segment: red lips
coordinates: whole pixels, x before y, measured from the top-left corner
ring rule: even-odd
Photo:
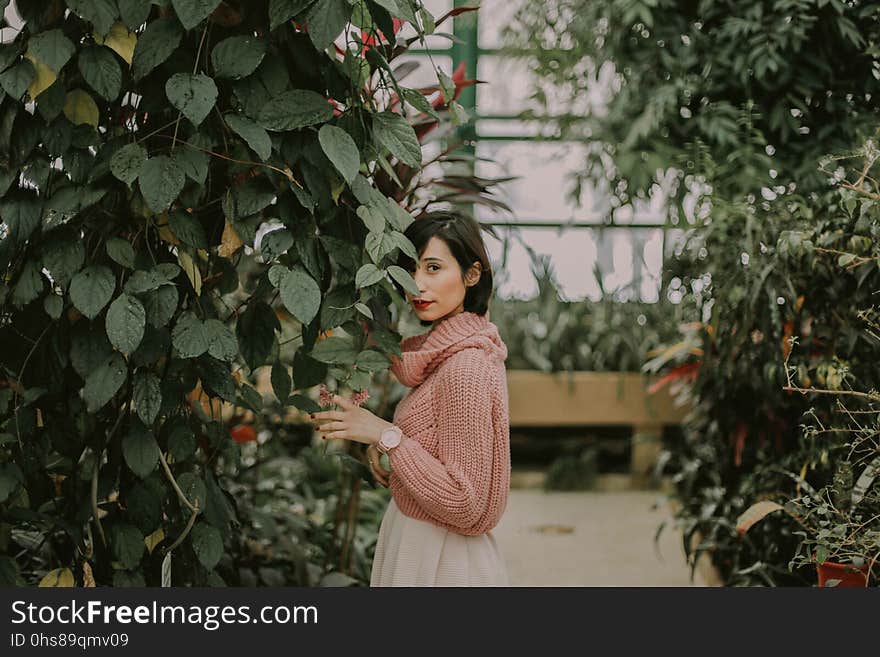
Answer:
[[[430,301],[419,301],[413,300],[413,304],[416,308],[417,309],[422,310],[429,306],[429,305],[434,302]]]

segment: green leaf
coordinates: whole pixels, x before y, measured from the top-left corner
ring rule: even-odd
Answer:
[[[172,331],[172,344],[179,353],[181,358],[192,358],[197,357],[207,352],[210,344],[210,337],[205,326],[193,312],[186,312],[181,315]]]
[[[33,260],[27,260],[23,267],[17,283],[13,291],[12,300],[15,306],[20,308],[23,307],[38,297],[43,288],[44,280],[37,262]]]
[[[143,534],[133,525],[126,523],[117,523],[112,525],[110,534],[113,554],[115,559],[121,563],[125,569],[134,569],[138,567],[146,547]]]
[[[374,0],[376,4],[387,10],[392,17],[401,18],[413,24],[416,24],[415,14],[409,4],[411,0]]]
[[[172,0],[172,4],[182,24],[187,30],[191,29],[200,23],[210,15],[219,5],[221,0]]]
[[[231,129],[246,141],[248,145],[262,160],[266,160],[270,157],[272,145],[271,140],[268,134],[263,128],[252,121],[240,115],[234,114],[227,114],[224,118]]]
[[[249,181],[243,185],[233,188],[232,193],[233,205],[231,214],[227,214],[227,217],[236,218],[243,218],[256,214],[273,202],[276,193],[275,189],[266,183],[258,181]]]
[[[359,302],[355,304],[355,309],[363,315],[368,318],[372,320],[374,317],[372,312],[367,305]]]
[[[89,93],[81,89],[73,89],[68,91],[65,97],[63,111],[66,118],[74,125],[90,125],[96,128],[98,127],[100,116],[99,110],[94,100]]]
[[[184,210],[177,209],[169,213],[169,224],[172,231],[177,238],[185,244],[189,245],[197,249],[208,249],[208,241],[204,229],[198,219]]]
[[[278,360],[272,366],[270,378],[273,390],[278,400],[283,404],[285,404],[291,392],[291,378],[285,365]]]
[[[415,109],[439,120],[439,115],[424,95],[415,89],[405,88],[401,88],[405,101]]]
[[[202,74],[176,73],[165,83],[166,95],[173,105],[179,110],[196,126],[200,124],[214,106],[218,93],[217,87],[211,78]]]
[[[174,263],[167,262],[163,262],[156,265],[153,270],[165,279],[168,283],[173,283],[175,278],[180,275],[182,270],[181,267]]]
[[[260,246],[260,252],[265,262],[270,262],[275,260],[293,246],[294,242],[293,236],[289,230],[282,228],[264,234]]]
[[[83,394],[89,413],[95,413],[108,403],[119,390],[127,378],[127,367],[121,354],[113,353],[86,378]]]
[[[114,353],[105,333],[101,327],[82,322],[78,329],[74,331],[71,340],[70,360],[75,370],[85,381],[94,370],[100,366]]]
[[[160,379],[150,371],[137,371],[133,379],[133,398],[137,414],[147,427],[151,426],[158,415],[162,404],[162,397]]]
[[[265,41],[254,36],[253,35],[229,37],[217,44],[212,51],[212,61],[214,68],[214,72],[217,77],[237,79],[248,76],[255,71],[262,61],[266,53],[267,46]]]
[[[85,259],[85,248],[83,242],[79,240],[66,240],[54,241],[45,248],[42,261],[43,267],[48,270],[55,283],[66,288],[71,279],[83,266]]]
[[[355,178],[360,167],[360,155],[357,145],[349,134],[343,129],[330,125],[324,125],[320,129],[318,134],[320,145],[330,161],[340,173],[345,181],[351,183]]]
[[[326,364],[316,360],[304,352],[302,347],[294,353],[293,370],[293,376],[294,386],[298,389],[302,389],[314,386],[324,381],[326,377],[328,368]]]
[[[351,15],[352,11],[351,5],[345,0],[318,0],[315,4],[310,7],[305,16],[305,22],[308,26],[308,34],[314,45],[321,52],[330,46],[343,30]]]
[[[411,241],[402,233],[398,231],[392,231],[390,235],[396,246],[406,255],[414,261],[418,261],[418,253]]]
[[[317,404],[314,400],[301,394],[297,394],[287,400],[287,403],[291,404],[297,409],[306,413],[315,413],[320,412],[323,410],[321,406]]]
[[[112,298],[116,283],[112,270],[105,266],[97,265],[86,268],[74,276],[71,282],[69,293],[72,302],[77,309],[90,320],[95,318]]]
[[[371,185],[363,175],[358,174],[350,185],[352,191],[356,199],[363,205],[370,205],[372,198],[372,189]]]
[[[135,81],[141,79],[166,60],[179,45],[184,32],[176,19],[170,15],[148,23],[146,28],[137,41],[133,55],[131,69]]]
[[[77,61],[79,69],[86,83],[100,95],[108,101],[112,101],[116,99],[120,92],[122,80],[122,73],[117,59],[107,48],[100,46],[90,46],[83,49],[79,55]]]
[[[28,42],[28,52],[57,74],[69,60],[76,50],[73,42],[69,40],[59,28],[33,35]]]
[[[62,297],[56,294],[52,294],[45,297],[43,301],[44,309],[51,319],[59,319],[63,311],[64,302]]]
[[[357,358],[359,351],[350,339],[335,336],[331,336],[323,340],[317,344],[310,354],[312,358],[321,362],[331,364],[352,365]]]
[[[236,403],[236,389],[235,382],[230,373],[228,365],[210,356],[203,356],[198,361],[197,370],[206,391],[211,396],[216,396],[228,401]]]
[[[355,365],[357,369],[368,372],[377,372],[386,370],[391,364],[389,359],[383,354],[374,350],[365,350],[359,354],[356,360]]]
[[[864,498],[866,494],[873,484],[875,480],[880,474],[880,456],[877,456],[867,465],[858,478],[852,489],[851,496],[851,503],[852,507],[858,506]]]
[[[422,156],[421,147],[413,129],[403,116],[387,111],[373,115],[373,133],[377,142],[385,148],[394,156],[403,163],[413,168],[421,167]]]
[[[263,365],[271,352],[275,338],[275,331],[280,329],[278,319],[270,306],[266,303],[252,300],[243,314],[239,317],[236,327],[236,331],[239,348],[243,358],[252,370]]]
[[[357,209],[356,213],[370,232],[380,234],[384,231],[385,221],[383,214],[372,206],[361,205]]]
[[[100,35],[104,35],[108,34],[118,15],[117,8],[112,0],[67,0],[68,7],[76,14],[93,25],[96,32]]]
[[[160,155],[149,159],[144,163],[138,176],[138,180],[141,191],[148,205],[153,212],[159,213],[167,209],[177,197],[185,184],[185,174],[178,164],[168,156]]]
[[[420,292],[419,288],[412,277],[407,271],[400,267],[395,265],[393,265],[388,268],[388,272],[394,280],[398,283],[407,291],[414,295],[418,296]]]
[[[234,402],[237,404],[242,405],[258,414],[263,412],[263,400],[261,395],[252,386],[243,383],[241,386],[241,397]]]
[[[205,484],[201,477],[194,473],[190,472],[184,472],[178,479],[178,484],[184,494],[191,504],[195,505],[197,503],[200,510],[205,511],[207,502],[207,489]],[[192,433],[185,425],[184,428],[188,433],[192,437]]]
[[[140,270],[136,270],[126,282],[124,286],[125,292],[132,295],[142,294],[154,290],[167,283],[165,277],[158,271],[154,269],[149,271]]]
[[[117,263],[132,270],[134,267],[135,254],[132,245],[126,240],[117,237],[113,237],[108,239],[105,245],[108,256]]]
[[[316,1],[314,0],[270,0],[268,11],[270,22],[270,29],[274,30],[280,25],[286,22],[301,12]]]
[[[14,43],[4,43],[0,44],[0,72],[5,71],[14,62],[18,60],[21,54],[21,47],[19,43],[12,42]]]
[[[235,335],[230,328],[217,319],[207,319],[204,325],[204,329],[209,341],[208,352],[212,357],[222,361],[231,362],[238,353],[238,346]]]
[[[36,73],[35,68],[31,62],[27,60],[22,61],[8,69],[4,73],[0,74],[0,86],[13,100],[19,100],[28,88]]]
[[[333,118],[333,110],[325,97],[313,91],[301,89],[294,89],[275,96],[264,105],[259,114],[258,123],[267,130],[280,131],[293,130],[325,122]]]
[[[14,463],[2,463],[0,466],[0,503],[5,502],[19,487],[25,483],[24,477],[19,467]]]
[[[123,292],[109,307],[106,317],[106,328],[111,344],[124,354],[130,354],[137,348],[143,337],[146,319],[144,307],[138,299]]]
[[[173,316],[177,308],[179,300],[179,294],[175,285],[163,285],[157,289],[147,292],[143,299],[147,323],[151,326],[158,328],[166,326]]]
[[[219,486],[213,473],[209,469],[205,471],[205,481],[207,493],[207,498],[204,502],[200,503],[200,508],[205,508],[205,519],[212,525],[216,527],[223,533],[227,530],[230,522],[234,519],[236,514],[225,493]]]
[[[454,99],[455,85],[454,81],[441,69],[438,68],[436,71],[438,78],[441,91],[444,102],[448,104]]]
[[[125,146],[114,153],[110,161],[110,169],[114,176],[125,183],[130,186],[139,175],[144,163],[147,161],[147,151],[140,145],[136,143],[132,143]]]
[[[299,269],[293,269],[281,280],[280,293],[281,299],[285,306],[297,320],[304,324],[310,323],[315,317],[320,307],[321,299],[321,289],[308,273]]]
[[[374,265],[369,263],[362,266],[357,272],[355,280],[356,286],[360,289],[374,284],[384,279],[385,273]]]
[[[175,163],[184,171],[185,175],[200,185],[204,184],[207,177],[210,156],[208,154],[192,147],[195,145],[190,142],[185,142],[186,146],[182,148],[177,149],[171,156]]]
[[[151,431],[138,421],[134,421],[131,427],[122,440],[122,450],[125,461],[129,468],[142,479],[147,477],[157,466],[159,459],[159,447]]]
[[[435,17],[422,5],[419,9],[419,16],[422,22],[422,25],[426,35],[430,35],[433,34],[436,28],[436,24]]]
[[[222,538],[218,529],[205,522],[200,522],[196,523],[191,532],[191,538],[193,549],[200,563],[206,568],[210,570],[216,566],[223,554],[223,543]],[[184,0],[176,0],[179,2]]]
[[[118,0],[118,5],[121,18],[125,25],[132,30],[136,29],[146,21],[149,15],[152,4],[151,0]]]
[[[35,197],[24,199],[19,199],[3,202],[0,206],[0,216],[9,228],[9,235],[16,243],[22,243],[27,240],[40,223],[42,219],[42,202]],[[16,170],[16,179],[18,172]]]
[[[195,436],[192,430],[186,424],[175,424],[170,433],[168,439],[168,448],[175,462],[182,462],[188,460],[195,452],[197,446]],[[183,481],[180,480],[189,473],[185,473],[177,480],[186,494],[186,488],[183,488]]]

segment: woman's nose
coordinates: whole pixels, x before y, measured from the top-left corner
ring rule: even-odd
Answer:
[[[425,287],[423,284],[423,275],[420,269],[417,269],[413,275],[414,280],[420,291],[420,293],[425,293]]]

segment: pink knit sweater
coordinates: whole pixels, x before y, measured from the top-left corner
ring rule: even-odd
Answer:
[[[464,311],[435,325],[430,332],[405,339],[402,344],[402,358],[392,357],[391,370],[400,382],[412,388],[396,407],[393,422],[403,430],[404,440],[390,454],[390,487],[395,501],[404,515],[429,521],[463,535],[478,535],[489,531],[498,523],[507,504],[510,476],[508,395],[504,362],[508,353],[495,325],[486,316]]]

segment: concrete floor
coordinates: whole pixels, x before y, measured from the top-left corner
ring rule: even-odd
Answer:
[[[648,586],[669,587],[704,585],[698,570],[692,583],[681,544],[680,532],[669,526],[655,547],[654,536],[662,519],[670,514],[660,491],[546,492],[542,490],[514,489],[510,494],[507,510],[493,533],[506,560],[512,586],[603,586],[636,587]],[[652,508],[659,501],[658,508]]]

